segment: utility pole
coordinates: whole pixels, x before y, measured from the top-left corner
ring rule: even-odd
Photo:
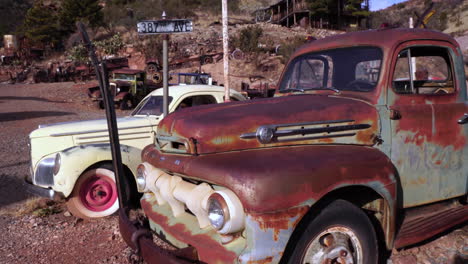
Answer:
[[[224,101],[229,103],[230,99],[229,76],[229,50],[228,45],[229,41],[228,28],[228,15],[227,0],[222,0],[222,21],[223,43],[223,51],[224,73],[224,84],[225,92]]]
[[[168,71],[168,40],[169,36],[170,35],[166,34],[163,37],[163,113],[165,118],[169,113],[169,109],[168,111],[169,106],[168,91],[168,80],[169,76]],[[163,11],[162,18],[164,20],[166,19],[166,15],[165,11]]]

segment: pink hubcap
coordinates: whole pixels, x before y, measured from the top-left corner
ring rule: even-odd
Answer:
[[[115,184],[113,180],[107,176],[101,175],[94,175],[86,180],[83,185],[79,192],[81,201],[85,207],[89,210],[97,212],[103,211],[109,208],[114,204],[117,199],[117,192]]]

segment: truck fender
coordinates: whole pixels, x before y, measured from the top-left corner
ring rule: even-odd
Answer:
[[[128,95],[130,94],[131,95],[129,92],[121,92],[119,93],[114,97],[114,101],[118,101],[123,99],[124,98]]]
[[[75,184],[80,175],[90,167],[98,163],[105,161],[112,161],[111,151],[109,143],[103,143],[101,144],[92,144],[72,147],[59,152],[61,159],[61,166],[58,174],[54,176],[54,190],[62,193],[67,198],[73,190]],[[141,149],[125,145],[120,145],[123,165],[129,168],[133,175],[136,175],[136,169],[140,161],[140,157]]]

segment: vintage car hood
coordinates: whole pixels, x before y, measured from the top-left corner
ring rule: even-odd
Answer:
[[[343,144],[374,145],[379,139],[380,130],[378,113],[375,107],[364,101],[343,97],[304,94],[241,102],[204,106],[194,109],[178,111],[169,115],[158,125],[158,142],[163,152],[181,152],[180,149],[170,149],[174,146],[186,145],[189,149],[185,152],[195,154],[202,154],[287,145],[322,144]],[[260,126],[265,126],[274,133],[270,141],[261,143],[255,135]],[[177,143],[167,144],[169,140]]]
[[[61,123],[46,125],[42,125],[37,129],[30,133],[30,138],[42,137],[51,136],[72,135],[97,132],[102,132],[107,130],[107,123],[106,119],[99,119],[97,120],[92,120],[71,122]],[[151,117],[132,117],[128,117],[118,118],[117,121],[119,129],[125,129],[149,126],[155,121],[150,121]]]

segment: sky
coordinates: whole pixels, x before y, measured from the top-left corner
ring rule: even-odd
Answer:
[[[378,10],[383,9],[394,4],[406,1],[407,0],[370,0],[370,3],[371,11],[375,11]]]

